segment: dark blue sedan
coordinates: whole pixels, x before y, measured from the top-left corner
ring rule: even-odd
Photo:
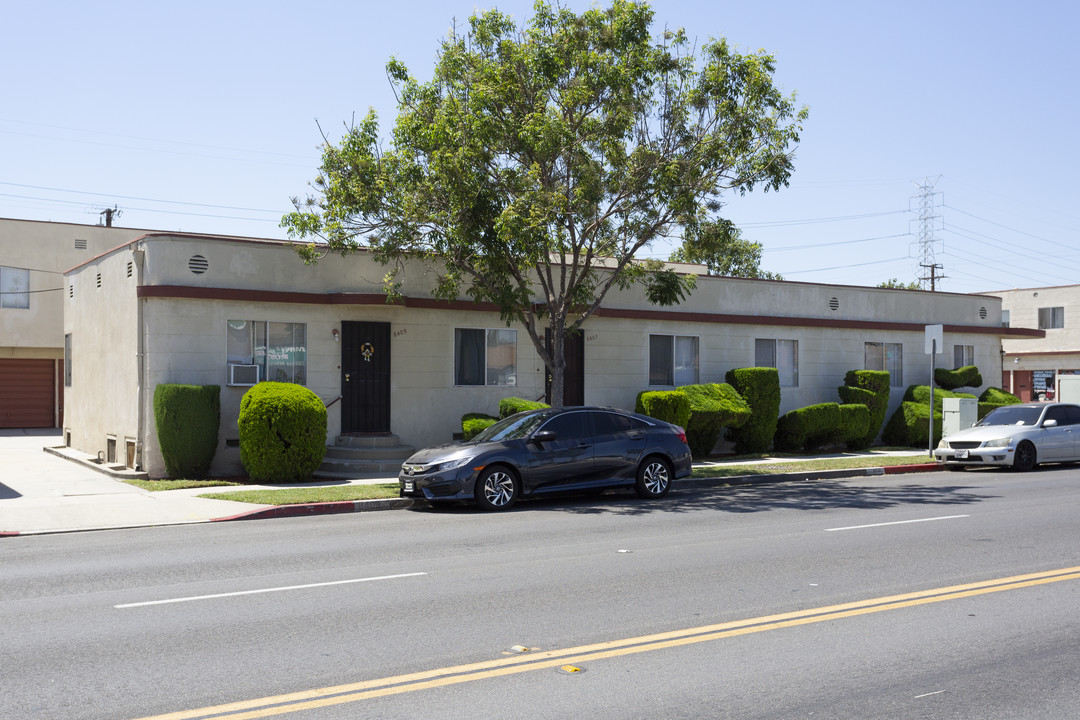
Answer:
[[[519,497],[552,493],[633,486],[641,498],[660,498],[669,491],[672,480],[691,474],[691,455],[683,428],[649,417],[611,408],[573,407],[536,410],[519,413],[493,424],[469,441],[427,448],[414,454],[403,464],[399,478],[401,495],[434,501],[473,500],[484,510],[507,510]]]

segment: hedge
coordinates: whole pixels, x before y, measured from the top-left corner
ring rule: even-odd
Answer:
[[[158,441],[162,454],[167,474],[172,478],[195,479],[207,477],[217,448],[220,419],[220,385],[205,385],[159,384],[155,389],[153,401],[154,415]]]
[[[743,424],[750,418],[751,412],[744,400],[731,385],[714,383],[682,386],[676,389],[684,393],[689,398],[690,416],[685,426],[688,444],[694,457],[699,458],[707,457],[712,451],[725,427],[735,427]]]
[[[261,382],[249,389],[242,398],[238,422],[240,437],[241,460],[251,478],[267,482],[294,482],[308,480],[321,463],[326,449],[327,427],[327,411],[321,399],[308,388],[291,383]]]
[[[979,395],[978,399],[980,403],[987,403],[1000,405],[1017,404],[1021,402],[1019,398],[1012,394],[1007,392],[1000,388],[992,387],[988,387]]]
[[[831,402],[812,405],[790,411],[778,419],[775,437],[775,446],[777,450],[793,451],[801,449],[810,451],[819,447],[829,441],[837,432],[840,425],[840,407],[838,403]]]
[[[929,385],[912,385],[907,388],[903,397],[903,401],[925,404],[929,404],[931,391]],[[975,395],[967,393],[960,393],[954,392],[940,388],[935,388],[933,392],[935,412],[939,413],[942,412],[943,402],[944,398],[965,398],[976,399]]]
[[[468,413],[462,417],[462,425],[463,439],[466,441],[471,440],[476,434],[497,422],[499,418],[481,413]]]
[[[726,374],[726,380],[742,397],[751,411],[751,416],[741,427],[727,427],[727,438],[734,443],[734,452],[739,454],[767,452],[776,433],[781,397],[778,369],[755,367],[729,370]]]
[[[983,383],[983,378],[975,365],[961,367],[955,370],[950,370],[943,368],[935,368],[934,379],[937,385],[947,390],[954,390],[960,387],[980,387]]]
[[[677,390],[671,391],[644,391],[638,394],[635,407],[635,412],[686,428],[689,423],[691,413],[689,396],[685,393]]]
[[[858,439],[866,437],[871,423],[871,415],[869,407],[865,404],[859,403],[839,404],[840,416],[840,423],[834,437],[836,442],[846,444]]]
[[[508,417],[519,412],[549,408],[550,406],[544,403],[536,401],[530,401],[525,399],[514,397],[509,397],[499,400],[499,419]]]
[[[852,450],[860,450],[870,447],[876,439],[884,423],[888,408],[890,393],[890,377],[888,371],[860,370],[852,370],[845,374],[844,385],[837,390],[843,404],[863,404],[868,408],[869,418],[865,433],[845,441],[848,448]]]
[[[894,445],[916,447],[928,447],[928,429],[930,408],[928,404],[909,401],[904,401],[886,425],[883,435],[883,439],[887,444]],[[942,416],[940,412],[934,411],[934,446],[940,441],[942,434]]]

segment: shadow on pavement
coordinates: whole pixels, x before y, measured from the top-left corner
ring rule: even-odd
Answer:
[[[0,500],[17,498],[22,496],[20,493],[0,482]]]
[[[751,513],[782,509],[810,511],[844,508],[876,510],[907,505],[963,505],[977,503],[997,496],[975,492],[980,488],[963,486],[929,486],[914,484],[886,487],[855,486],[844,482],[815,480],[806,482],[791,482],[709,488],[681,488],[676,485],[670,494],[659,500],[639,500],[632,491],[610,491],[602,495],[584,496],[565,495],[523,500],[508,512],[534,512],[541,511],[584,514],[641,515],[652,513],[686,513],[704,509],[734,513]],[[469,514],[486,514],[469,504],[462,503],[450,505],[416,506],[414,510]]]

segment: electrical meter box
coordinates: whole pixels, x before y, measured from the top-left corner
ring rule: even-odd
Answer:
[[[943,398],[942,426],[943,436],[947,436],[958,431],[973,426],[977,420],[978,410],[977,398]]]

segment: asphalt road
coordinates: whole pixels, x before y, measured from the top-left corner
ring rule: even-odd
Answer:
[[[663,501],[644,503],[628,494],[523,503],[507,514],[485,514],[469,509],[389,512],[0,539],[0,718],[257,718],[275,716],[303,718],[800,718],[1067,718],[1080,716],[1080,476],[1066,467],[1024,474],[978,471],[677,491]]]

